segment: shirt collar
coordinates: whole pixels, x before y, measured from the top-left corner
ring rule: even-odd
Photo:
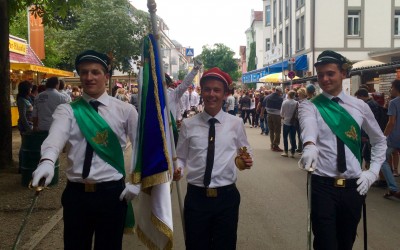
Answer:
[[[102,105],[107,106],[109,105],[109,99],[110,97],[106,91],[100,96],[100,97],[96,99],[92,97],[91,97],[84,92],[83,91],[82,97],[83,97],[85,101],[89,102],[93,100],[95,100],[99,101]]]
[[[224,117],[225,113],[226,114],[222,109],[213,117],[216,118],[218,121],[218,123],[223,123]],[[207,123],[210,118],[214,118],[210,115],[205,111],[204,111],[200,114],[202,115],[202,119]]]
[[[342,90],[336,97],[339,97],[340,99],[343,103],[346,102],[346,98],[347,98],[345,93]],[[334,96],[329,94],[325,92],[322,92],[323,95],[328,98],[331,99],[334,97],[336,96]]]

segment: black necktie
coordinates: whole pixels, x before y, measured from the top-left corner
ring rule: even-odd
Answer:
[[[344,173],[347,170],[346,163],[345,149],[344,142],[337,136],[336,135],[337,141],[337,168],[340,173]],[[331,100],[337,103],[338,103],[340,99],[339,97],[335,97]]]
[[[212,118],[208,120],[209,125],[210,124],[208,140],[207,159],[206,164],[206,168],[203,182],[205,187],[208,187],[211,181],[211,175],[214,162],[215,144],[215,123],[219,121],[215,118]]]
[[[93,149],[91,145],[87,141],[87,145],[86,149],[84,162],[82,174],[82,178],[84,179],[88,177],[90,170],[92,160],[93,156]],[[94,108],[97,113],[98,111],[98,107],[101,103],[99,101],[94,100],[89,102],[89,104]]]

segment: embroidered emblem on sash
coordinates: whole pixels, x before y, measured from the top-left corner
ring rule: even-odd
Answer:
[[[95,143],[100,145],[107,146],[108,142],[108,131],[106,130],[102,131],[100,131],[96,133],[96,136],[91,139],[95,142]]]
[[[356,140],[357,140],[357,135],[356,130],[354,126],[351,126],[350,130],[345,132],[346,136],[351,139]]]

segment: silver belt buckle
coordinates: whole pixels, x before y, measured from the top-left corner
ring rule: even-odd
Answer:
[[[206,195],[207,197],[211,197],[213,198],[217,197],[218,193],[216,188],[206,188]]]

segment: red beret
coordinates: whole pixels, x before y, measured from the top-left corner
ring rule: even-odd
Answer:
[[[204,72],[200,80],[200,83],[203,83],[205,78],[210,77],[214,77],[219,79],[223,82],[228,86],[232,84],[232,80],[230,76],[217,67],[216,67],[209,69],[210,70]]]

